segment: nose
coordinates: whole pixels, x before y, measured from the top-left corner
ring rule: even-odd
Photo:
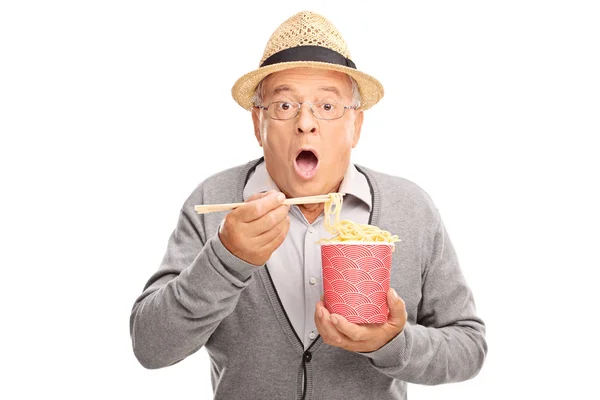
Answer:
[[[300,111],[296,123],[296,129],[298,134],[307,133],[316,133],[318,124],[316,119],[310,110],[310,106],[307,102],[300,105]]]

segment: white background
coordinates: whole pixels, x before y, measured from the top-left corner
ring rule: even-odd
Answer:
[[[2,363],[4,367],[0,397],[8,399],[211,398],[210,367],[204,350],[169,368],[151,371],[139,366],[131,350],[128,321],[133,302],[159,264],[182,203],[200,181],[212,174],[262,155],[252,135],[250,114],[232,100],[229,90],[237,78],[256,67],[270,34],[286,18],[306,8],[322,13],[340,29],[359,68],[381,80],[387,92],[381,103],[366,113],[361,141],[353,156],[356,163],[415,181],[432,196],[444,219],[488,330],[489,355],[481,374],[468,382],[430,387],[409,385],[410,399],[464,399],[598,398],[598,292],[599,206],[600,15],[595,1],[422,1],[418,2],[286,1],[251,1],[238,6],[229,2],[121,1],[6,1],[0,7],[0,83],[1,259]]]

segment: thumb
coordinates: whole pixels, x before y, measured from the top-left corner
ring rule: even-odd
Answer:
[[[394,289],[390,288],[387,294],[387,299],[389,311],[388,319],[388,323],[402,330],[407,320],[407,314],[404,301],[398,295]]]
[[[276,191],[272,189],[268,191],[256,193],[249,197],[245,202],[248,202],[260,199],[265,197],[272,193],[275,193]]]

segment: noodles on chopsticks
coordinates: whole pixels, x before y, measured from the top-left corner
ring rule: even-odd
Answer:
[[[355,223],[349,220],[340,220],[340,216],[343,200],[341,193],[329,193],[330,199],[325,203],[324,214],[324,225],[326,230],[335,236],[329,239],[321,239],[318,243],[320,244],[346,242],[387,243],[393,243],[400,240],[397,235],[393,235],[389,232],[372,225]],[[331,218],[333,214],[334,219],[332,224]]]

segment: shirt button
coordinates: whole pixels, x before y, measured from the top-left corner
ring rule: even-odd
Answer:
[[[310,285],[315,285],[317,281],[318,280],[314,277],[311,277],[309,280]]]
[[[309,336],[310,341],[311,340],[315,339],[316,335],[314,332],[315,331],[311,331],[308,336]]]
[[[315,230],[311,225],[311,228],[310,226],[308,230],[309,232],[310,233],[314,233],[314,229]]]

